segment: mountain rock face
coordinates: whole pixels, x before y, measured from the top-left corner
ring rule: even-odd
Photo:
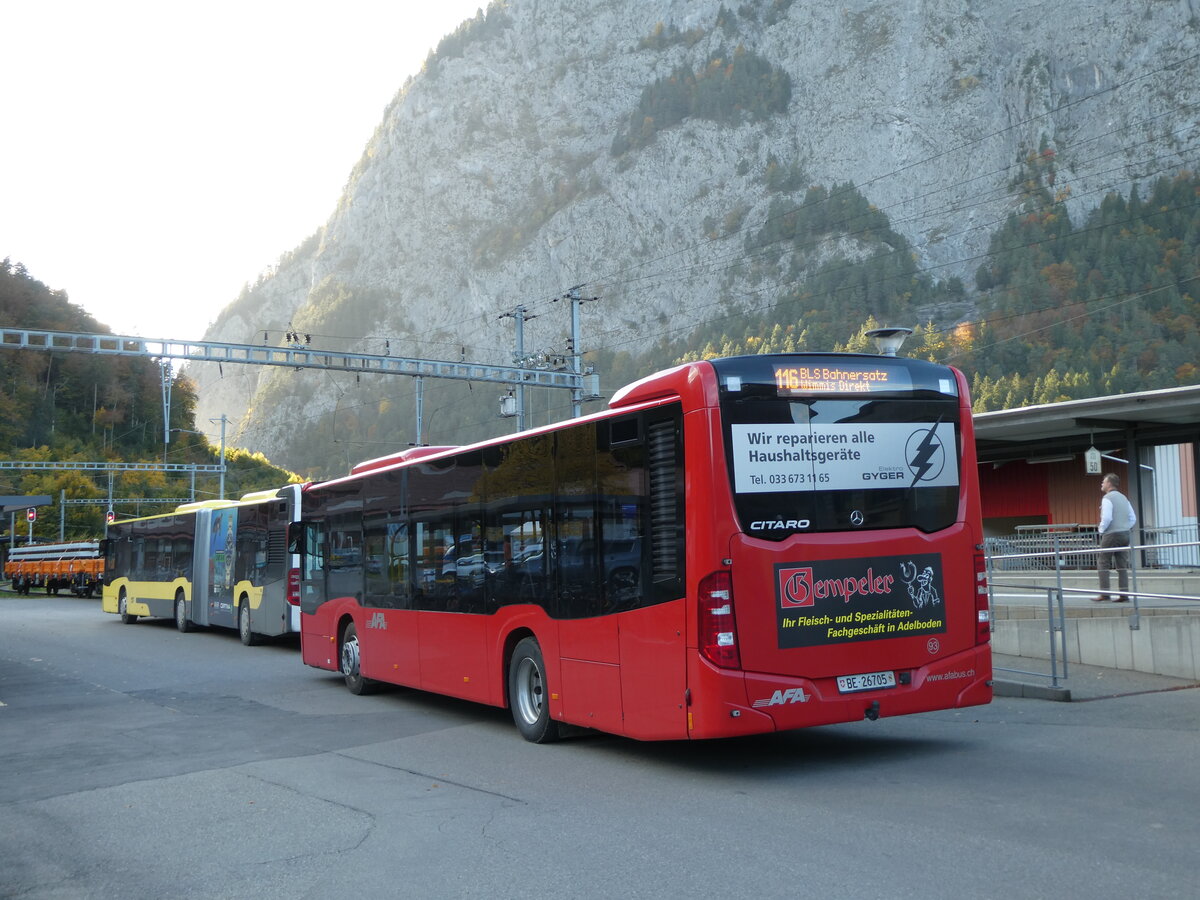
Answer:
[[[1022,158],[1050,146],[1057,156],[1056,189],[1067,196],[1073,218],[1096,205],[1105,191],[1128,191],[1136,181],[1184,167],[1196,136],[1200,0],[912,0],[823,4],[784,0],[721,4],[718,0],[506,0],[450,35],[387,109],[328,222],[220,315],[207,340],[284,343],[286,331],[315,347],[416,357],[512,364],[515,322],[501,314],[526,306],[525,349],[561,349],[569,328],[568,304],[551,302],[576,284],[600,300],[582,307],[582,348],[637,354],[661,339],[684,339],[694,324],[761,306],[771,295],[753,268],[752,236],[771,220],[773,203],[786,194],[801,202],[811,185],[853,185],[909,244],[919,268],[938,280],[960,277],[970,289],[993,229],[1016,207],[1013,185]],[[230,439],[294,470],[336,472],[349,462],[391,452],[414,440],[411,379],[337,374],[265,368],[191,373],[201,388],[197,420],[226,414],[239,424]],[[850,232],[814,244],[808,264],[868,251],[861,238]],[[441,436],[433,420],[421,440],[461,442],[499,432],[502,424],[486,416],[465,432]],[[931,317],[963,315],[960,309],[921,311]],[[489,410],[501,389],[484,385]],[[606,394],[620,387],[600,372]]]

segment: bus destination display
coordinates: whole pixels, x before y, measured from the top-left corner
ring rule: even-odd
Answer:
[[[899,367],[831,365],[775,365],[773,369],[775,383],[780,397],[802,396],[815,393],[843,393],[858,394],[879,391],[911,390],[912,380],[907,370]]]

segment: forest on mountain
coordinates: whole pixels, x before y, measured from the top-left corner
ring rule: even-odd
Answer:
[[[11,462],[127,462],[211,465],[219,463],[219,449],[195,425],[196,391],[190,379],[171,372],[170,443],[163,449],[163,370],[156,359],[0,348],[0,459]],[[88,333],[112,333],[61,291],[51,290],[19,264],[6,257],[0,263],[0,320],[7,328]],[[97,503],[66,505],[64,535],[67,540],[98,537],[103,532],[108,496],[107,474],[83,468],[27,470],[12,467],[0,471],[0,495],[49,495],[56,505],[62,491],[71,500],[95,499]],[[114,508],[119,516],[160,513],[172,508],[168,505],[134,504],[129,499],[190,498],[191,475],[137,470],[114,474]],[[235,448],[227,450],[226,497],[282,485],[296,477],[269,463],[262,455]],[[35,536],[58,539],[59,512],[43,510],[35,527]],[[201,474],[196,480],[196,500],[217,497],[218,476]]]
[[[1014,183],[1022,192],[1021,204],[991,238],[989,252],[978,268],[972,293],[957,278],[939,282],[917,268],[911,246],[888,226],[887,216],[870,206],[853,185],[808,188],[803,201],[780,200],[765,225],[746,239],[745,264],[779,283],[763,311],[722,316],[687,336],[683,347],[662,345],[644,359],[623,360],[624,368],[639,370],[664,351],[683,360],[742,354],[828,349],[869,350],[863,331],[879,324],[918,324],[904,353],[954,365],[969,375],[976,412],[1198,383],[1200,352],[1196,301],[1200,266],[1200,182],[1192,172],[1160,178],[1126,196],[1112,192],[1079,224],[1070,219],[1065,191],[1054,191],[1054,150],[1045,146],[1025,158]],[[821,245],[837,236],[854,239],[858,252],[829,259],[804,279],[797,272]],[[953,308],[968,301],[970,314],[955,321],[919,320],[921,310]]]

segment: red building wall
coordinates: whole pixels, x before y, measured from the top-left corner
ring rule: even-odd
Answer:
[[[1102,496],[1100,489],[1102,475],[1087,475],[1082,455],[1070,462],[1051,465],[1049,492],[1051,521],[1056,524],[1074,523],[1084,525],[1096,525],[1099,520],[1099,509]],[[1126,472],[1128,466],[1105,459],[1103,473],[1114,472],[1122,478],[1122,489],[1128,495]]]
[[[992,463],[980,464],[979,471],[983,519],[1029,519],[1030,523],[1047,522],[1050,511],[1047,487],[1048,465],[1030,465],[1022,461],[1003,463],[998,469]]]
[[[1013,531],[1017,525],[1046,524],[1096,525],[1099,517],[1101,475],[1088,475],[1082,454],[1069,461],[1033,464],[1022,461],[1007,462],[996,469],[992,464],[980,464],[979,471],[983,516],[987,534],[1000,534]],[[1125,484],[1127,466],[1106,459],[1104,472],[1115,471]]]

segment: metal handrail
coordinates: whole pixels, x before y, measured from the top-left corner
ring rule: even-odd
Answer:
[[[1093,555],[1101,550],[1097,545],[1089,548],[1050,550],[1016,554],[996,554],[988,557],[993,560],[1018,559],[1053,558],[1057,556],[1088,555]],[[1124,547],[1104,548],[1108,550],[1127,550],[1131,552],[1146,550],[1155,550],[1177,548],[1200,548],[1200,541],[1128,545]]]
[[[1056,633],[1061,643],[1062,667],[1062,679],[1067,680],[1069,676],[1068,657],[1066,650],[1066,619],[1062,591],[1054,588],[1047,588],[1048,627],[1051,670],[1049,674],[993,665],[994,670],[1044,678],[1050,678],[1052,687],[1057,688],[1059,682]],[[1056,594],[1058,602],[1058,619],[1056,625],[1054,613],[1054,598]]]
[[[1141,600],[1200,601],[1198,596],[1140,591],[1137,584],[1139,555],[1147,549],[1200,548],[1200,541],[1192,541],[1150,544],[1132,544],[1126,547],[1102,548],[1110,552],[1125,551],[1128,555],[1130,582],[1128,590],[1101,590],[1097,588],[1072,587],[1063,584],[1063,564],[1065,558],[1097,554],[1102,549],[1097,546],[1067,550],[1061,546],[1060,537],[1073,532],[1048,530],[1042,538],[1053,543],[1052,549],[1015,554],[988,554],[987,561],[989,608],[996,609],[994,589],[999,588],[1047,592],[1047,613],[1051,670],[1049,674],[1002,667],[996,667],[998,671],[1050,678],[1053,686],[1058,687],[1058,651],[1061,643],[1063,679],[1068,677],[1066,646],[1066,621],[1064,599],[1065,594],[1122,595],[1132,598],[1128,616],[1129,630],[1140,630]],[[1050,587],[1002,581],[995,579],[995,562],[1009,560],[1033,560],[1053,558],[1056,586]],[[1058,613],[1055,617],[1056,598]],[[1041,570],[1047,576],[1049,570]]]

